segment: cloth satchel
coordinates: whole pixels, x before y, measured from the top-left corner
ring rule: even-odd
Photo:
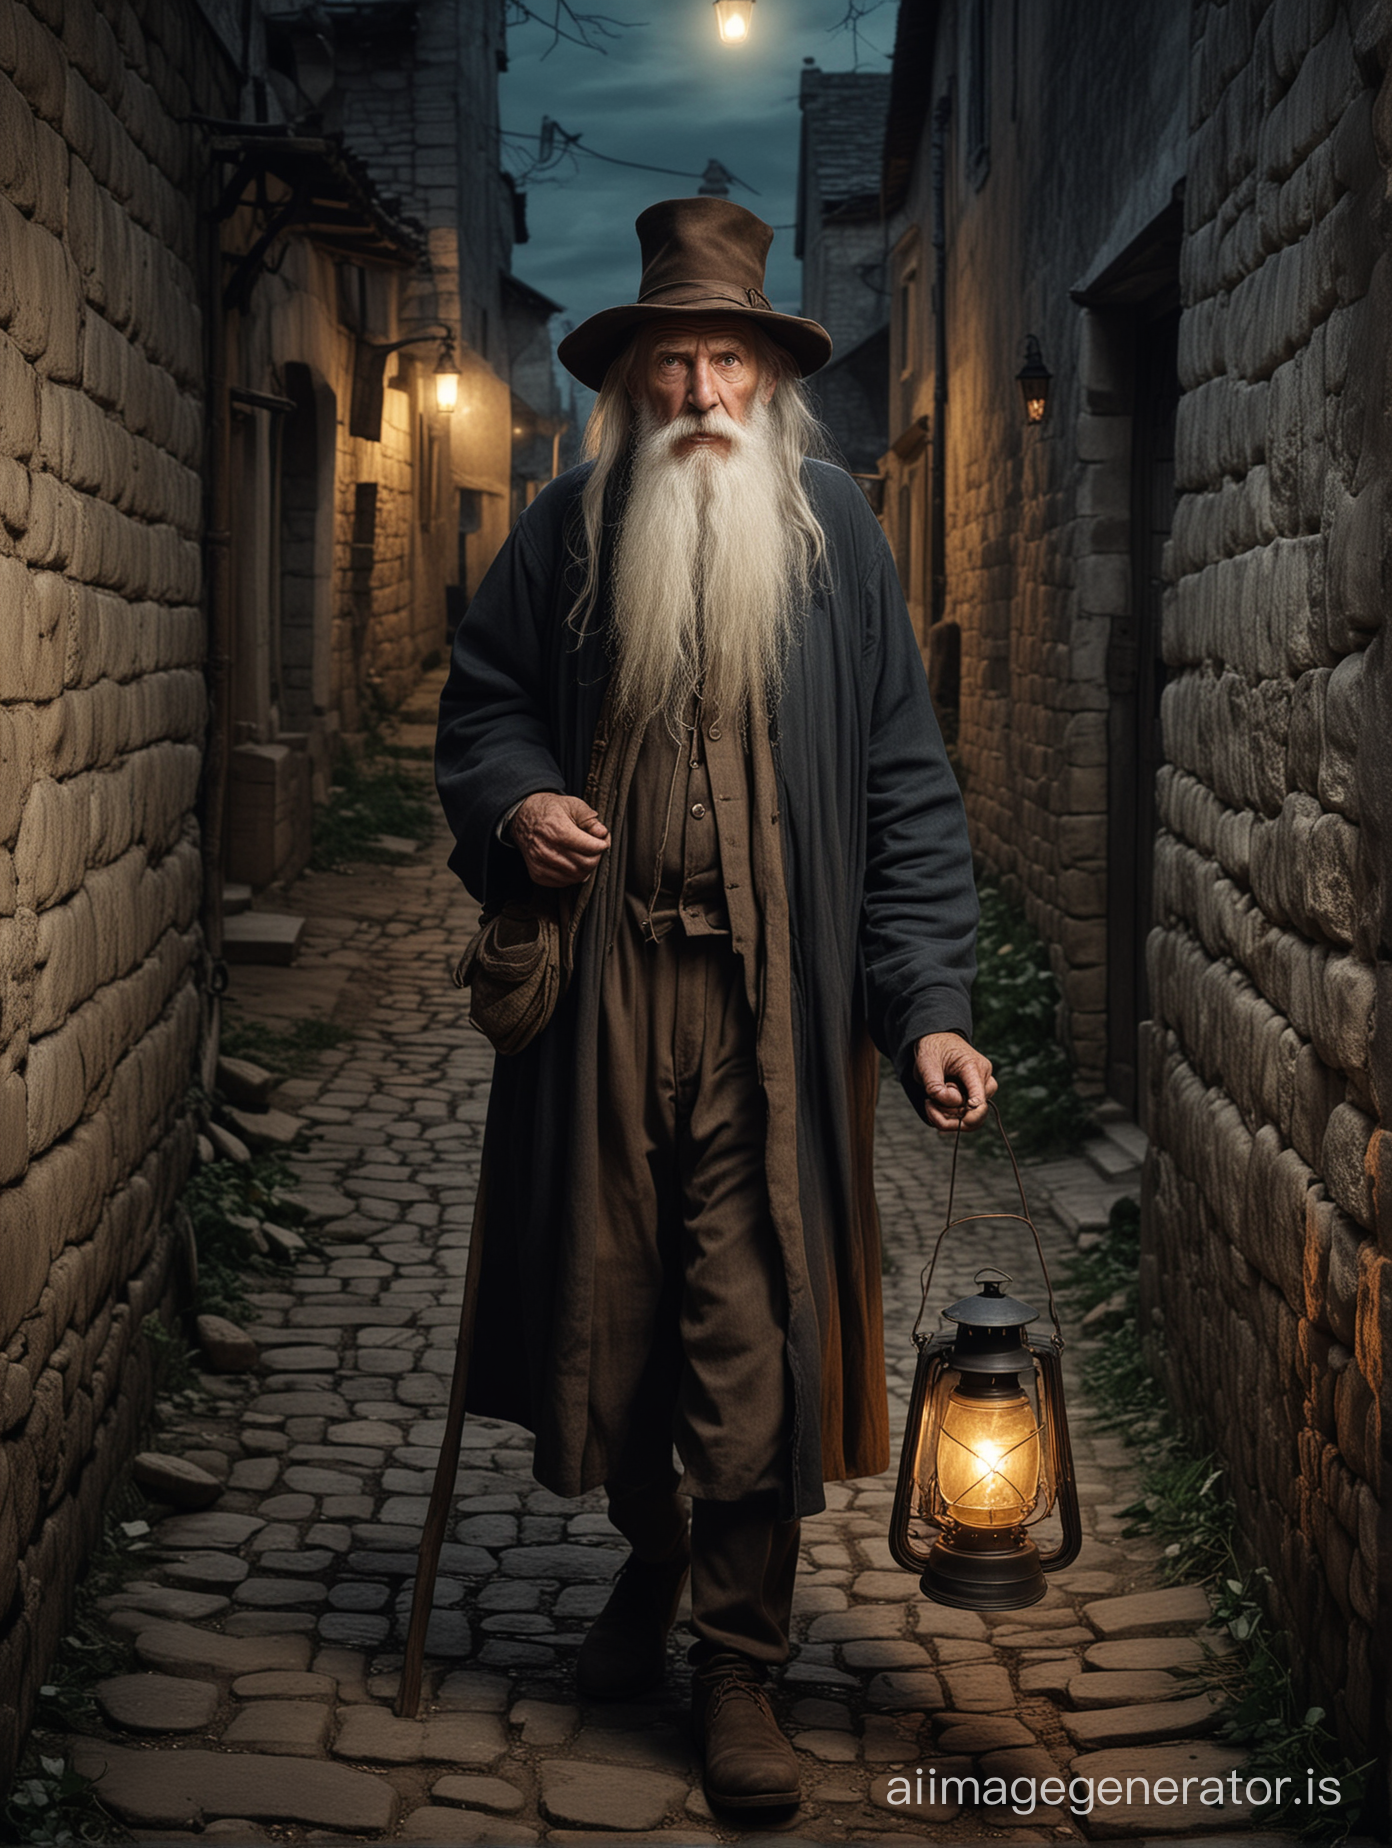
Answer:
[[[471,990],[470,1019],[501,1055],[513,1055],[524,1049],[548,1023],[569,979],[574,918],[570,892],[536,889],[528,900],[507,902],[493,912],[485,913],[454,971],[455,985]]]

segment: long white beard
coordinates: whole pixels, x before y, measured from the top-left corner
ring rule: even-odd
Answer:
[[[755,404],[743,425],[720,411],[659,424],[645,405],[638,411],[632,477],[615,550],[613,611],[616,639],[616,692],[620,711],[637,723],[660,711],[675,728],[699,686],[707,707],[739,720],[758,699],[777,699],[794,624],[806,595],[807,569],[801,537],[788,517],[786,491],[767,407]],[[729,449],[701,448],[679,457],[674,451],[683,438],[700,433],[728,437]]]

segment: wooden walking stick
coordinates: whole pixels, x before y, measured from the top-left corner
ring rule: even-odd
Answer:
[[[456,1354],[442,1443],[419,1549],[411,1612],[395,1710],[399,1717],[414,1718],[419,1710],[425,1649],[439,1559],[453,1501],[465,1413],[465,1399],[477,1309],[483,1240],[484,1183],[481,1179],[473,1220],[464,1287]]]

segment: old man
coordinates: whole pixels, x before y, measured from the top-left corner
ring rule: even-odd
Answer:
[[[770,228],[731,201],[696,197],[654,205],[637,220],[644,267],[637,301],[596,314],[561,343],[564,364],[598,393],[585,464],[550,485],[520,519],[461,623],[441,713],[436,776],[458,847],[450,863],[485,908],[564,896],[575,925],[573,974],[549,1025],[494,1071],[478,1222],[485,1245],[468,1405],[533,1430],[537,1479],[564,1496],[605,1486],[611,1519],[633,1550],[576,1664],[583,1696],[630,1697],[661,1683],[676,1605],[690,1570],[694,1718],[711,1802],[735,1810],[797,1802],[797,1763],[763,1691],[768,1669],[786,1659],[800,1517],[824,1506],[824,1481],[881,1472],[889,1454],[871,1140],[880,1050],[936,1128],[974,1127],[996,1085],[968,1038],[976,906],[964,820],[890,554],[860,489],[839,468],[807,459],[817,433],[799,380],[829,358],[831,340],[816,323],[772,311],[762,290]]]

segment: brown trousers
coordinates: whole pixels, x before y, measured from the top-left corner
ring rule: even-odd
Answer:
[[[728,938],[671,932],[656,942],[642,939],[640,904],[632,903],[605,965],[599,1067],[606,1090],[601,1132],[602,1190],[590,1418],[605,1455],[612,1518],[640,1555],[656,1559],[674,1548],[685,1525],[675,1494],[674,1444],[685,1470],[679,1486],[694,1497],[692,1603],[700,1655],[733,1649],[761,1663],[785,1660],[798,1523],[776,1521],[777,1492],[785,1465],[789,1400],[785,1356],[786,1290],[764,1180],[766,1107],[759,1084],[743,967]]]

